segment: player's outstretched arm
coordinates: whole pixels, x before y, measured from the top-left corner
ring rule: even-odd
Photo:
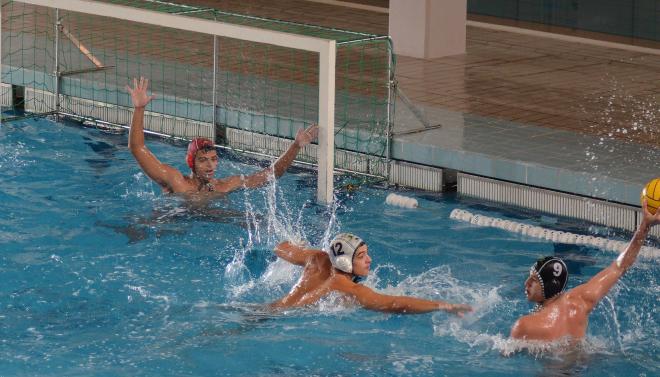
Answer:
[[[288,149],[288,150],[277,159],[274,164],[263,170],[252,175],[243,178],[241,183],[244,188],[254,188],[263,186],[268,182],[271,177],[278,178],[283,175],[293,162],[299,151],[305,146],[311,143],[318,135],[318,125],[313,125],[305,129],[299,129],[294,142]]]
[[[152,179],[162,186],[167,187],[171,186],[170,181],[175,178],[182,175],[179,171],[166,164],[160,162],[145,145],[144,136],[144,116],[145,106],[155,97],[147,94],[149,80],[141,77],[139,81],[135,77],[133,80],[133,87],[126,86],[126,90],[130,93],[134,108],[134,112],[129,133],[129,140],[128,147],[136,160],[144,172]]]
[[[320,253],[324,253],[321,250],[309,249],[301,245],[296,244],[289,241],[284,241],[286,242],[282,242],[275,247],[274,251],[277,256],[293,264],[303,266],[308,262],[310,258]]]
[[[393,296],[380,294],[365,286],[356,284],[353,288],[351,293],[362,306],[367,309],[386,312],[410,314],[424,313],[442,310],[462,317],[467,312],[471,312],[472,308],[468,305],[462,304],[452,304],[442,301],[429,300],[405,296]]]
[[[651,227],[660,223],[660,210],[654,215],[648,211],[646,199],[643,201],[642,208],[643,218],[631,241],[625,251],[621,253],[615,261],[609,266],[600,272],[587,282],[573,289],[572,294],[576,295],[586,303],[589,311],[603,298],[626,271],[630,267],[634,264]]]

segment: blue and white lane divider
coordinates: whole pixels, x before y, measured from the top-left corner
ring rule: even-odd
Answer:
[[[557,243],[580,245],[590,246],[613,252],[620,253],[624,251],[629,243],[605,238],[583,235],[549,229],[541,227],[472,213],[468,211],[459,209],[455,209],[450,213],[450,218],[455,220],[467,222],[478,226],[491,227],[497,228],[532,237],[543,239]],[[647,258],[656,259],[660,258],[660,249],[649,246],[643,246],[640,252],[640,256]]]

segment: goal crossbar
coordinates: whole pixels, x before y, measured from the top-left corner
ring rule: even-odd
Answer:
[[[333,199],[334,139],[335,77],[336,41],[332,40],[252,27],[190,17],[185,15],[170,14],[149,10],[130,7],[122,5],[96,2],[91,0],[16,0],[27,4],[111,18],[211,35],[274,45],[294,49],[319,53],[319,101],[318,172],[317,201],[328,205]]]

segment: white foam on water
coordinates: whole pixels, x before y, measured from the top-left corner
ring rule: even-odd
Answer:
[[[246,295],[257,292],[262,296],[266,296],[273,301],[284,295],[295,283],[301,277],[302,268],[278,258],[269,264],[264,272],[261,276],[255,278],[250,275],[250,277],[239,281],[238,279],[230,277],[230,282],[227,286],[228,293],[231,298],[235,300],[239,300]],[[240,266],[244,271],[245,275],[249,274],[248,268],[241,264]]]
[[[346,296],[338,292],[333,292],[321,299],[316,305],[317,310],[325,315],[338,316],[350,316],[354,311],[359,309],[359,305],[352,300],[347,300]]]
[[[260,283],[264,284],[268,287],[274,287],[282,285],[287,285],[295,283],[302,272],[302,267],[297,266],[287,262],[287,261],[278,258],[267,266],[266,270],[259,279]]]
[[[125,192],[120,196],[124,199],[130,199],[137,198],[154,200],[159,198],[154,189],[154,185],[151,179],[141,172],[138,172],[132,176],[132,180],[120,183],[119,186]]]
[[[226,286],[229,292],[229,296],[234,299],[242,297],[255,288],[257,283],[253,280],[250,280],[242,284],[233,284]]]
[[[472,348],[483,348],[486,352],[495,351],[507,356],[524,350],[538,357],[545,354],[555,354],[565,349],[569,341],[563,340],[551,343],[543,342],[533,342],[510,339],[506,333],[487,334],[469,328],[475,324],[487,321],[494,315],[500,315],[494,310],[505,301],[499,293],[500,287],[461,281],[453,276],[449,266],[439,266],[430,269],[418,275],[407,277],[395,286],[390,285],[382,289],[377,289],[380,293],[395,295],[406,295],[429,299],[436,299],[454,303],[465,303],[473,307],[474,311],[467,314],[462,318],[442,312],[433,313],[433,334],[437,336],[448,336],[468,345]],[[376,287],[380,280],[370,274],[369,278],[364,282],[372,287]],[[377,267],[373,272],[378,273],[378,268],[395,268],[390,265]]]
[[[484,333],[464,328],[460,320],[452,320],[441,323],[434,324],[434,335],[439,336],[450,336],[462,343],[466,344],[471,348],[481,348],[487,351],[492,351],[497,352],[504,356],[510,356],[519,352],[527,352],[535,357],[554,356],[564,353],[572,346],[571,342],[567,339],[563,339],[552,342],[529,341],[513,339],[502,333],[492,334]]]
[[[389,285],[379,290],[383,294],[412,296],[416,297],[441,300],[453,303],[465,303],[471,305],[475,310],[474,314],[470,314],[465,317],[474,320],[476,313],[483,313],[485,308],[494,306],[503,300],[498,293],[499,287],[493,287],[489,285],[463,282],[453,277],[450,266],[443,265],[432,268],[416,276],[409,276],[394,286]],[[386,265],[377,267],[365,282],[367,286],[376,287],[379,282],[376,276],[378,269],[384,267],[396,269],[393,265]]]
[[[163,302],[165,306],[163,309],[163,311],[169,310],[171,301],[172,301],[170,297],[166,295],[153,294],[149,290],[142,286],[138,286],[127,284],[125,284],[124,287],[132,291],[136,292],[139,296],[148,301],[150,299],[151,299]],[[129,298],[129,301],[132,301],[132,298]]]
[[[551,342],[517,340],[510,338],[507,332],[501,333],[489,333],[477,331],[469,328],[472,321],[459,319],[440,316],[434,316],[434,335],[451,337],[473,348],[481,349],[485,352],[496,352],[508,357],[519,352],[525,352],[537,358],[561,358],[577,350],[588,354],[620,354],[627,355],[630,350],[638,348],[638,343],[653,336],[648,333],[649,328],[642,323],[654,323],[649,313],[642,314],[639,322],[632,321],[634,328],[627,331],[622,331],[616,315],[612,312],[614,308],[607,302],[608,310],[606,315],[613,323],[616,330],[603,335],[593,335],[588,333],[584,339],[576,343],[567,338]],[[481,321],[488,320],[489,315],[487,306],[481,315],[478,310],[474,313]],[[634,311],[634,308],[627,308]]]
[[[433,335],[438,336],[448,336],[468,345],[472,348],[481,348],[486,352],[494,351],[503,355],[508,356],[521,351],[527,352],[535,357],[554,356],[564,354],[570,342],[566,339],[553,342],[534,342],[512,339],[502,333],[490,334],[470,329],[474,325],[491,320],[491,316],[501,316],[495,310],[500,306],[506,303],[499,293],[501,287],[462,281],[454,277],[449,266],[440,266],[432,268],[418,275],[407,277],[397,284],[378,289],[380,280],[377,276],[379,269],[385,268],[397,270],[393,265],[384,265],[376,268],[372,274],[366,279],[365,284],[384,294],[397,295],[405,295],[429,299],[441,300],[453,303],[464,303],[473,307],[473,312],[467,314],[462,318],[442,312],[433,313]],[[602,341],[597,343],[599,347],[591,347],[599,350],[606,349]]]

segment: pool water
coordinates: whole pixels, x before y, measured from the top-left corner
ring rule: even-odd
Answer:
[[[293,169],[273,185],[257,190],[236,192],[213,203],[208,212],[190,210],[182,199],[164,195],[140,170],[127,149],[127,134],[57,123],[45,118],[5,123],[0,128],[0,252],[0,375],[76,376],[81,375],[124,376],[405,375],[519,375],[650,376],[659,374],[658,261],[642,258],[593,312],[586,340],[576,351],[558,351],[561,347],[536,347],[507,339],[512,323],[531,309],[522,288],[530,266],[539,256],[553,254],[566,258],[571,273],[569,287],[582,283],[613,261],[613,253],[583,246],[555,244],[492,228],[478,227],[448,219],[454,208],[555,228],[622,239],[631,236],[538,214],[493,207],[447,195],[403,192],[419,200],[421,209],[400,209],[383,204],[389,191],[375,186],[339,191],[334,208],[315,204],[315,175],[310,171]],[[338,231],[354,232],[368,241],[373,269],[365,284],[385,293],[409,295],[472,304],[476,311],[462,320],[441,312],[417,315],[386,314],[345,306],[332,296],[313,307],[271,314],[260,307],[283,296],[299,278],[301,270],[275,258],[271,250],[278,241],[303,238],[318,248]],[[185,171],[185,145],[148,138],[148,145],[160,160]],[[257,171],[255,162],[222,152],[219,176]],[[338,177],[337,188],[348,178]]]

